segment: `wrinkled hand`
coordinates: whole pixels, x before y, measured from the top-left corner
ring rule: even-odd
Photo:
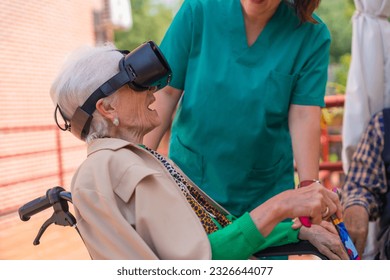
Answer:
[[[332,260],[349,260],[349,257],[345,250],[340,238],[333,224],[326,221],[322,221],[320,225],[313,225],[309,228],[302,226],[298,237],[302,240],[307,240],[316,247],[319,251],[321,253],[327,257]]]
[[[344,223],[357,250],[359,255],[362,256],[363,254],[366,242],[368,231],[369,216],[366,209],[362,206],[358,205],[354,205],[347,208],[344,212]]]
[[[314,183],[308,187],[299,189],[293,190],[289,193],[289,197],[282,202],[284,206],[290,209],[291,211],[290,217],[293,218],[302,216],[306,216],[310,217],[313,224],[320,224],[322,220],[327,220],[332,214],[336,214],[338,218],[342,219],[342,208],[337,194],[332,191],[327,189],[320,184]]]
[[[276,224],[288,218],[294,218],[304,216],[310,217],[312,224],[320,224],[322,220],[328,219],[331,215],[335,214],[340,219],[342,219],[342,208],[337,194],[325,188],[321,184],[315,183],[309,186],[310,187],[284,191],[271,198],[251,211],[250,215],[253,221],[260,232],[265,238],[272,231]]]

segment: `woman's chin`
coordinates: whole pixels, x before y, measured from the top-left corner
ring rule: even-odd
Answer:
[[[161,121],[160,118],[156,118],[156,119],[150,121],[150,125],[147,128],[147,133],[148,133],[156,128],[161,125]]]

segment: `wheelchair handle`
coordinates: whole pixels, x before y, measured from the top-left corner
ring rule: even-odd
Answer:
[[[27,221],[34,215],[52,206],[57,202],[59,201],[62,196],[61,193],[65,191],[66,190],[61,187],[57,186],[48,190],[47,191],[45,195],[37,198],[27,203],[18,209],[20,219],[23,221]],[[69,199],[64,198],[67,200]]]

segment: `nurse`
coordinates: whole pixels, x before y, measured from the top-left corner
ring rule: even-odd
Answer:
[[[162,125],[146,137],[146,145],[155,149],[169,127],[174,116],[171,132],[169,155],[196,184],[233,214],[238,215],[251,210],[271,197],[287,189],[294,188],[294,158],[297,165],[299,180],[303,185],[318,179],[320,139],[320,115],[324,100],[329,55],[330,35],[326,25],[312,12],[318,7],[320,0],[307,1],[255,0],[185,0],[175,17],[160,46],[173,71],[171,84],[158,92],[156,109],[163,121]]]

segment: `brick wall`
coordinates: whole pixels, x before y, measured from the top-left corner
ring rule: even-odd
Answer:
[[[68,188],[74,170],[85,157],[84,143],[74,138],[69,132],[59,131],[54,123],[53,115],[54,107],[49,96],[50,85],[55,76],[67,53],[84,44],[95,45],[94,12],[102,7],[102,0],[0,0],[0,7],[0,239],[0,245],[4,240],[4,229],[10,227],[17,219],[17,210],[21,205],[34,198],[43,195],[48,188],[61,184]]]

